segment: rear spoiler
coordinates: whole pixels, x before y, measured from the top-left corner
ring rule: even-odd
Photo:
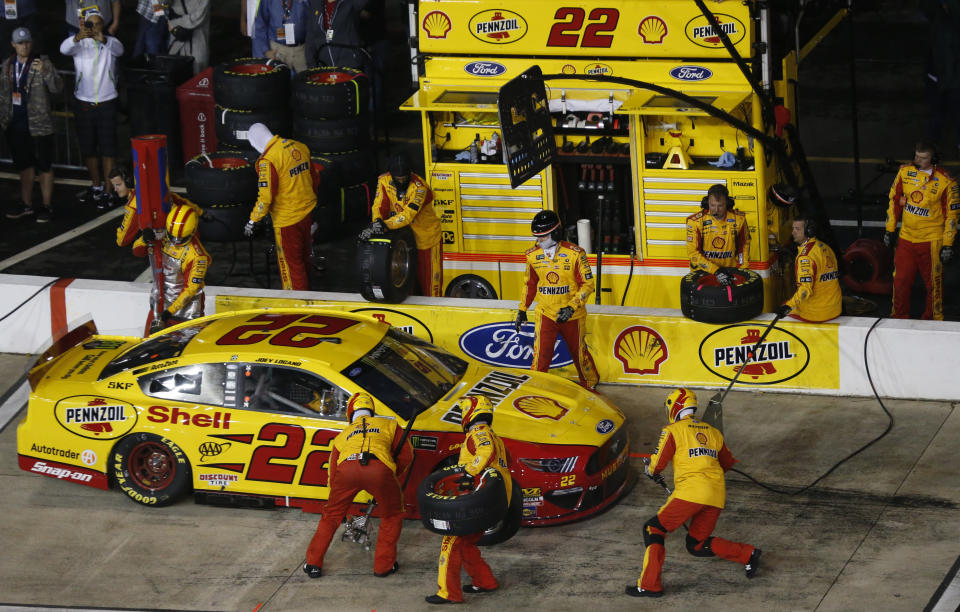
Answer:
[[[36,386],[58,357],[73,347],[83,342],[97,333],[97,328],[93,320],[87,320],[85,323],[71,330],[58,340],[42,354],[29,371],[27,375],[31,390],[35,390]]]

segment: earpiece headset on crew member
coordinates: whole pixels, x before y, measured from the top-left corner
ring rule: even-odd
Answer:
[[[484,396],[474,396],[470,395],[463,398],[457,403],[461,411],[461,425],[464,432],[466,432],[477,422],[484,422],[491,427],[493,420],[493,409],[488,398]]]
[[[727,210],[733,210],[735,207],[735,200],[730,197],[726,186],[722,184],[714,184],[709,188],[706,196],[701,201],[701,208],[705,210],[709,208],[709,199],[711,196],[717,199],[723,198],[726,203]]]
[[[549,235],[554,241],[559,242],[562,237],[561,221],[557,213],[551,210],[542,210],[535,215],[531,223],[531,233],[538,238]]]
[[[686,416],[694,414],[697,408],[697,395],[692,391],[685,388],[678,388],[669,394],[665,401],[665,411],[668,423],[675,423]]]
[[[803,219],[805,226],[804,233],[807,238],[812,238],[816,237],[819,229],[817,222],[814,218],[808,217]]]

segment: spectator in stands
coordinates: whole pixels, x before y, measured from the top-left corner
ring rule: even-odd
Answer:
[[[164,3],[154,0],[138,0],[137,10],[138,16],[138,29],[137,36],[132,53],[132,58],[139,58],[144,55],[158,55],[166,52],[168,46],[167,41],[168,32],[167,17]]]
[[[304,52],[308,9],[307,0],[261,0],[254,23],[253,46],[254,57],[264,57],[280,61],[288,65],[294,71],[306,70],[307,64]]]
[[[65,0],[66,10],[65,18],[67,26],[67,35],[72,36],[78,33],[88,11],[95,10],[102,18],[107,35],[115,36],[118,29],[121,10],[121,0]]]
[[[39,178],[43,207],[37,212],[37,222],[48,222],[51,218],[51,201],[53,190],[52,162],[54,125],[51,110],[51,94],[59,93],[62,88],[62,79],[47,56],[39,57],[32,52],[31,31],[24,27],[14,29],[11,39],[15,55],[4,60],[0,66],[0,126],[6,133],[15,168],[19,171],[21,184],[21,200],[19,208],[8,212],[6,216],[12,219],[33,215],[32,194],[35,176],[39,174]]]
[[[309,66],[329,66],[348,67],[360,69],[364,67],[366,55],[364,51],[358,23],[370,0],[310,0],[309,15],[307,26],[306,59]]]
[[[170,34],[169,55],[180,55],[194,58],[194,74],[198,73],[206,68],[209,62],[210,14],[210,0],[172,0],[168,9],[169,15],[168,27]]]
[[[91,179],[91,188],[79,196],[84,203],[92,201],[100,207],[107,207],[113,204],[112,187],[105,188],[102,179],[110,174],[117,151],[116,122],[116,61],[123,53],[123,45],[118,39],[104,33],[105,21],[97,9],[89,9],[84,16],[84,26],[73,36],[66,38],[60,46],[61,53],[73,57],[76,76],[75,98],[77,102],[75,115],[80,151],[85,160]],[[103,173],[99,170],[101,158]]]
[[[32,49],[34,54],[43,53],[45,50],[41,44],[40,28],[37,27],[37,0],[6,0],[3,5],[3,14],[0,18],[0,41],[10,40],[14,30],[20,27],[26,28],[32,33]],[[0,61],[12,55],[14,51],[0,43]]]

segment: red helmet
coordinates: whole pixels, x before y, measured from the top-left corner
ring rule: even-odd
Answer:
[[[368,416],[374,416],[374,403],[371,397],[367,393],[359,392],[352,396],[348,403],[346,412],[348,422],[352,423],[358,412],[366,411]]]
[[[477,421],[483,421],[488,425],[492,425],[493,417],[493,408],[488,398],[484,396],[468,395],[461,399],[458,404],[461,410],[461,424],[464,432],[468,431],[473,424]]]
[[[673,423],[690,414],[693,414],[697,408],[697,399],[696,395],[693,391],[683,388],[679,388],[671,392],[665,400],[665,410],[668,423]]]

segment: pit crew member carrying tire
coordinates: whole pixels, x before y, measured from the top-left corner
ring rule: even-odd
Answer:
[[[839,282],[839,272],[836,257],[833,251],[828,245],[817,238],[817,227],[814,219],[802,219],[793,221],[792,236],[799,249],[795,261],[796,293],[776,311],[781,318],[787,316],[803,321],[814,322],[824,322],[839,316],[842,311],[842,294]]]
[[[893,304],[891,316],[895,318],[910,318],[910,292],[918,271],[926,286],[926,304],[921,319],[943,320],[942,266],[953,259],[953,246],[960,214],[960,194],[957,182],[934,160],[934,146],[920,141],[915,147],[914,163],[901,166],[889,192],[889,203],[883,242],[888,247],[892,245],[897,222],[902,222],[894,257]]]
[[[509,459],[502,441],[492,430],[493,408],[488,398],[481,396],[465,396],[458,403],[461,413],[461,425],[466,435],[459,454],[458,463],[464,467],[466,474],[460,486],[472,489],[474,478],[488,468],[494,468],[501,475],[507,494],[507,505],[509,506],[513,486],[509,466]],[[482,532],[465,536],[443,536],[438,571],[438,592],[424,599],[431,604],[459,603],[463,601],[463,593],[484,593],[496,590],[499,585],[488,564],[483,560],[477,544],[483,536]],[[474,582],[461,586],[460,578],[461,565]]]
[[[670,393],[664,402],[668,424],[661,432],[657,447],[646,468],[648,476],[661,483],[663,478],[660,474],[672,461],[674,473],[674,490],[655,516],[643,525],[644,554],[642,574],[636,585],[626,586],[626,594],[635,597],[662,597],[661,573],[665,555],[665,536],[690,520],[685,546],[692,556],[705,557],[716,556],[745,565],[746,576],[752,579],[757,569],[761,550],[751,545],[711,536],[725,501],[725,473],[737,462],[726,446],[721,432],[706,423],[692,417],[697,407],[696,395],[690,390],[679,388]]]
[[[303,571],[311,578],[321,578],[323,560],[333,536],[357,494],[363,489],[374,496],[381,511],[381,519],[374,560],[374,575],[385,578],[400,569],[397,560],[397,543],[401,533],[404,509],[403,496],[400,479],[412,463],[414,451],[408,439],[395,454],[395,449],[404,435],[396,420],[375,416],[373,399],[365,393],[355,393],[347,405],[347,417],[350,424],[333,439],[328,467],[329,497],[315,533],[308,546]]]
[[[554,211],[545,210],[535,214],[530,228],[538,244],[527,251],[522,295],[515,321],[515,328],[518,333],[523,323],[527,321],[527,311],[533,300],[537,301],[532,370],[544,372],[549,370],[558,333],[562,336],[577,369],[580,385],[593,391],[600,379],[591,354],[584,341],[586,316],[585,302],[595,289],[595,283],[585,251],[576,245],[559,240],[562,231],[560,219]]]
[[[362,240],[410,225],[414,233],[417,249],[417,279],[422,296],[442,297],[442,248],[440,222],[433,206],[433,192],[422,178],[410,170],[405,158],[399,154],[390,163],[389,172],[379,175],[372,212],[373,223],[362,231],[358,237]]]
[[[316,191],[317,179],[312,172],[308,147],[300,142],[275,135],[262,123],[255,123],[248,129],[248,141],[261,154],[256,163],[258,175],[258,197],[243,232],[248,238],[253,236],[257,225],[269,213],[273,224],[279,272],[283,290],[310,290],[310,283],[308,274],[312,239],[311,227],[313,210],[317,202]]]
[[[745,214],[734,209],[734,202],[729,196],[726,186],[722,184],[711,185],[701,205],[704,209],[686,218],[686,235],[687,249],[691,270],[695,271],[700,270],[715,275],[721,285],[730,285],[734,281],[732,273],[737,268],[748,269],[749,237]]]

